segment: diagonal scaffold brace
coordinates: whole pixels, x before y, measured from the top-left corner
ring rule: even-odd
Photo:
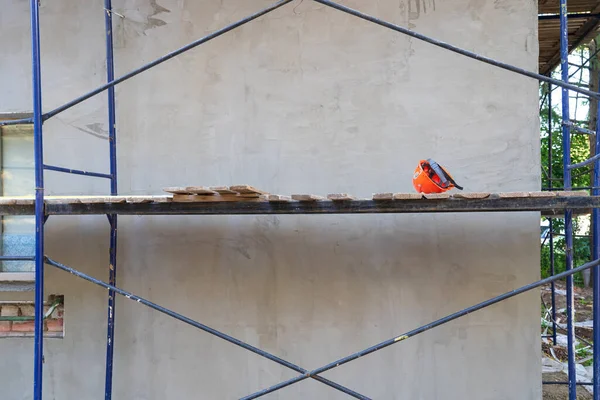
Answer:
[[[228,335],[161,306],[148,300],[97,279],[51,259],[46,256],[45,263],[92,283],[119,294],[131,300],[135,301],[178,320],[218,337],[224,340],[261,356],[302,374],[307,374],[309,371],[294,364]],[[338,390],[355,398],[363,400],[370,400],[370,398],[327,379],[316,375],[313,379]]]
[[[525,69],[484,56],[458,47],[427,36],[403,27],[383,20],[335,2],[330,0],[313,0],[313,1],[378,25],[447,50],[508,71],[540,81],[550,83],[561,88],[580,93],[595,99],[600,99],[600,93],[585,89],[567,82],[529,71]]]
[[[42,119],[45,121],[68,109],[117,85],[143,72],[212,40],[222,35],[269,13],[293,1],[294,0],[280,0],[275,3],[251,15],[214,32],[182,47],[117,78],[59,107],[44,114]]]
[[[594,98],[600,99],[600,93],[588,90],[566,82],[536,73],[471,52],[400,26],[380,19],[353,9],[329,0],[313,0],[313,1],[373,23],[456,53],[496,67],[534,79],[552,84],[556,86]],[[277,9],[295,0],[280,0],[274,4],[248,17],[227,26],[140,67],[77,98],[70,101],[55,109],[43,114],[42,119],[45,121],[88,99],[97,95],[141,73],[192,49]],[[0,126],[28,123],[32,122],[31,117],[27,119],[0,121]]]
[[[546,284],[571,276],[576,273],[581,272],[594,267],[600,265],[600,258],[573,269],[568,270],[553,276],[540,280],[505,293],[482,302],[454,313],[395,337],[343,358],[339,359],[317,369],[290,379],[242,398],[241,400],[248,400],[255,399],[315,376],[336,368],[347,363],[390,346],[437,327],[479,310],[486,308],[497,303],[539,287]]]
[[[150,62],[115,79],[110,81],[105,84],[42,115],[42,120],[45,121],[109,89],[114,87],[118,84],[134,77],[139,74],[182,54],[237,28],[280,8],[295,0],[280,0],[275,3],[247,17],[233,23],[208,35],[201,38]],[[9,125],[28,124],[33,122],[33,118],[25,118],[21,119],[0,121],[0,126]]]

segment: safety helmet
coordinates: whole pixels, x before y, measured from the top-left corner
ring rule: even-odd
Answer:
[[[413,185],[416,191],[420,193],[430,194],[431,193],[442,193],[451,189],[456,188],[460,190],[464,189],[457,184],[449,173],[432,159],[425,160],[420,160],[419,164],[414,172],[413,179]]]

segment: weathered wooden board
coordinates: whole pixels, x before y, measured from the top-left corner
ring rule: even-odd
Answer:
[[[453,193],[452,197],[456,198],[457,199],[484,199],[489,197],[491,193],[483,192],[473,192],[469,193],[457,192],[458,193]]]
[[[200,195],[186,195],[174,194],[172,201],[175,202],[249,202],[266,201],[265,197],[246,197],[230,195],[225,196],[217,195],[212,196]]]
[[[4,198],[0,198],[0,205],[12,205],[16,204],[16,200],[15,198],[7,197],[2,197]]]
[[[371,200],[292,202],[269,203],[265,198],[242,201],[203,201],[136,204],[47,204],[46,211],[49,215],[85,214],[164,215],[179,215],[183,214],[204,215],[252,215],[275,214],[358,214],[409,213],[506,212],[541,211],[544,215],[566,209],[573,209],[575,213],[586,211],[594,207],[600,208],[600,196],[569,196],[504,198],[490,196],[484,199],[456,199],[375,201]],[[30,215],[34,212],[33,206],[6,205],[0,207],[0,214],[7,215],[13,214]],[[203,198],[211,198],[217,196],[196,196]]]
[[[144,203],[151,203],[155,201],[152,197],[144,196],[126,196],[125,200],[126,200],[127,203],[139,204]]]
[[[326,198],[332,201],[348,201],[355,200],[357,199],[353,196],[345,193],[337,193],[333,194],[328,194]]]
[[[291,197],[290,196],[278,195],[274,195],[270,194],[272,195],[267,195],[267,198],[269,202],[289,202],[293,201]]]
[[[217,192],[206,187],[198,186],[189,186],[185,188],[187,194],[209,195],[213,195],[217,194]]]
[[[571,196],[589,196],[588,192],[582,191],[563,191],[559,192],[543,191],[537,191],[535,192],[501,192],[492,194],[492,196],[496,196],[500,198],[525,198],[529,197],[538,198],[543,198],[560,196],[564,197]]]
[[[80,202],[83,203],[103,203],[101,202],[110,203],[123,203],[127,201],[125,196],[101,196],[99,197],[92,197],[88,198],[84,197],[80,198]]]
[[[187,187],[167,187],[162,189],[166,192],[168,193],[179,194],[189,194],[189,192],[187,189]]]
[[[447,193],[441,193],[423,194],[423,196],[424,198],[429,200],[433,199],[440,200],[445,199],[449,199],[451,196],[451,194],[446,192]]]
[[[226,194],[193,194],[153,195],[120,196],[92,195],[45,196],[46,205],[76,205],[119,204],[126,203],[135,204],[175,202],[265,202],[301,202],[309,205],[316,202],[322,202],[326,199],[321,196],[311,194],[277,195],[260,195],[247,189],[248,193],[240,194],[224,188],[218,188]],[[587,191],[563,191],[558,192],[511,192],[489,193],[453,193],[431,194],[409,193],[377,193],[373,195],[373,200],[381,204],[420,200],[435,201],[441,208],[444,203],[459,202],[470,202],[477,203],[478,201],[499,199],[519,201],[529,199],[558,199],[559,204],[564,204],[567,198],[581,198],[590,197]],[[34,204],[34,195],[22,196],[0,197],[0,206],[4,206],[7,213],[19,214],[9,206],[30,206]],[[371,200],[358,200],[353,196],[343,193],[329,194],[326,198],[332,201],[353,204],[363,204],[362,202]],[[169,188],[176,193],[184,189]],[[197,191],[202,192],[201,187],[195,187]],[[429,212],[427,208],[422,212]],[[558,211],[562,208],[557,206]]]
[[[17,205],[30,205],[35,203],[35,202],[34,198],[16,198],[14,204]]]
[[[163,195],[157,196],[138,195],[136,196],[46,196],[44,201],[48,204],[96,204],[105,203],[109,204],[128,203],[146,203],[167,202],[171,200],[171,197]]]
[[[557,195],[557,193],[555,192],[544,191],[540,192],[529,192],[529,197],[539,197],[537,198],[546,197],[556,197]]]
[[[226,186],[210,186],[209,189],[221,195],[227,194],[232,195],[236,195],[239,193],[237,192],[232,190],[228,187]]]
[[[156,196],[150,196],[152,200],[152,202],[159,203],[163,203],[172,201],[172,196],[154,195]]]
[[[392,196],[394,200],[416,200],[421,199],[423,198],[422,194],[418,193],[396,193]]]
[[[375,193],[374,195],[373,193],[372,199],[376,201],[393,200],[394,198],[394,194],[392,193]]]
[[[236,185],[232,186],[197,186],[175,187],[167,187],[163,189],[166,192],[174,194],[214,195],[219,194],[223,195],[228,194],[234,195],[238,194],[242,195],[253,196],[265,195],[269,193],[249,185]]]
[[[74,198],[79,200],[80,203],[96,204],[99,203],[122,203],[126,202],[126,196],[73,196]],[[62,196],[56,196],[55,201],[60,202]]]
[[[556,192],[558,196],[568,197],[577,196],[589,196],[589,193],[586,191],[564,191],[560,192]]]
[[[494,195],[496,195],[500,198],[525,198],[530,197],[528,192],[503,192],[499,193],[495,193]]]
[[[270,193],[258,189],[252,186],[248,185],[236,185],[228,187],[230,190],[241,194],[253,194],[266,195]]]
[[[291,198],[294,200],[303,202],[307,202],[322,201],[326,199],[322,196],[315,195],[311,194],[292,194]]]
[[[263,196],[265,196],[255,193],[240,193],[242,194],[237,194],[238,197],[245,198],[257,198]],[[232,195],[235,196],[237,195]]]

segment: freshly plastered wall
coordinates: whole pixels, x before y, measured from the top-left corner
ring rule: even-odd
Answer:
[[[419,159],[431,157],[449,169],[466,191],[526,191],[539,189],[538,83],[470,60],[306,0],[291,4],[124,83],[117,88],[119,189],[122,194],[160,194],[163,186],[251,184],[277,194],[347,192],[365,198],[375,192],[412,191],[411,175]],[[309,369],[327,363],[539,278],[538,213],[411,215],[150,217],[128,216],[119,218],[118,282],[128,290]],[[532,291],[328,372],[326,376],[376,399],[540,399],[539,295]],[[235,399],[297,374],[128,300],[118,298],[113,399]],[[343,0],[344,4],[487,56],[531,70],[537,69],[537,12],[535,1],[506,0],[487,2],[436,0]],[[106,291],[47,266],[46,292],[65,294],[65,339],[45,341],[44,390],[47,399],[103,399],[106,326]],[[115,55],[117,76],[268,5],[268,0],[233,1],[115,0]],[[41,0],[44,111],[49,110],[105,82],[103,1]],[[44,126],[45,163],[104,172],[108,170],[106,95],[101,95],[48,121]],[[30,111],[31,97],[28,1],[8,0],[0,13],[2,56],[0,63],[1,112]],[[108,224],[105,217],[52,217],[46,225],[47,255],[104,280],[108,274]],[[33,344],[29,338],[0,340],[0,380],[3,399],[31,399]],[[109,193],[106,181],[46,172],[47,194]],[[286,399],[342,399],[344,395],[313,381],[305,381],[268,397]],[[3,293],[0,299],[28,298],[27,294]]]

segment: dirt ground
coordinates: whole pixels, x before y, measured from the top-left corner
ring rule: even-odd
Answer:
[[[592,301],[593,295],[592,288],[580,288],[576,287],[574,290],[575,320],[578,322],[591,320],[593,317]],[[563,400],[568,399],[568,385],[543,385],[543,400]],[[568,378],[566,374],[562,372],[556,373],[546,373],[542,375],[543,381],[554,382],[567,382]],[[585,340],[590,341],[593,337],[593,333],[592,329],[582,328],[576,328],[576,335]],[[542,289],[541,295],[546,307],[551,307],[551,298],[550,285],[545,285]],[[578,395],[577,400],[592,400],[593,396],[582,386],[578,386],[577,393]],[[559,346],[553,346],[554,354],[562,361],[566,361],[567,357],[567,353],[566,348]],[[556,296],[556,309],[559,310],[566,308],[566,296],[558,294]],[[562,324],[566,324],[566,312],[557,312],[557,321]],[[550,354],[549,349],[550,345],[542,342],[542,350],[546,355]],[[556,282],[556,289],[561,290],[565,290],[565,284],[562,282]],[[565,334],[564,331],[559,330],[559,333]]]
[[[564,400],[568,399],[568,385],[543,385],[543,400]],[[566,382],[568,379],[566,374],[561,372],[557,373],[547,373],[542,375],[543,381],[554,382]],[[577,400],[592,400],[593,398],[589,392],[582,387],[578,386],[577,391]]]
[[[593,319],[592,316],[593,309],[592,305],[593,295],[593,288],[585,288],[575,287],[574,292],[576,316],[576,321],[579,322]],[[542,287],[542,299],[547,307],[551,307],[551,296],[550,285],[546,285]],[[558,294],[556,296],[556,309],[559,310],[566,308],[566,296]],[[564,282],[556,282],[555,288],[558,290],[566,290]],[[560,323],[566,323],[566,313],[564,312],[556,316],[561,319]]]
[[[594,319],[593,318],[593,308],[592,304],[593,296],[593,288],[584,288],[574,287],[574,293],[575,319],[577,323]],[[551,295],[550,284],[542,287],[541,293],[543,302],[548,309],[552,306]],[[576,327],[575,329],[576,335],[584,339],[591,340],[593,339],[593,332],[591,328]],[[562,310],[566,308],[566,296],[557,294],[555,298],[556,306],[557,311]],[[565,324],[567,319],[566,311],[562,311],[557,313],[557,322]],[[556,282],[556,290],[565,290],[565,284],[562,282]],[[567,332],[561,331],[559,332],[564,334]]]

